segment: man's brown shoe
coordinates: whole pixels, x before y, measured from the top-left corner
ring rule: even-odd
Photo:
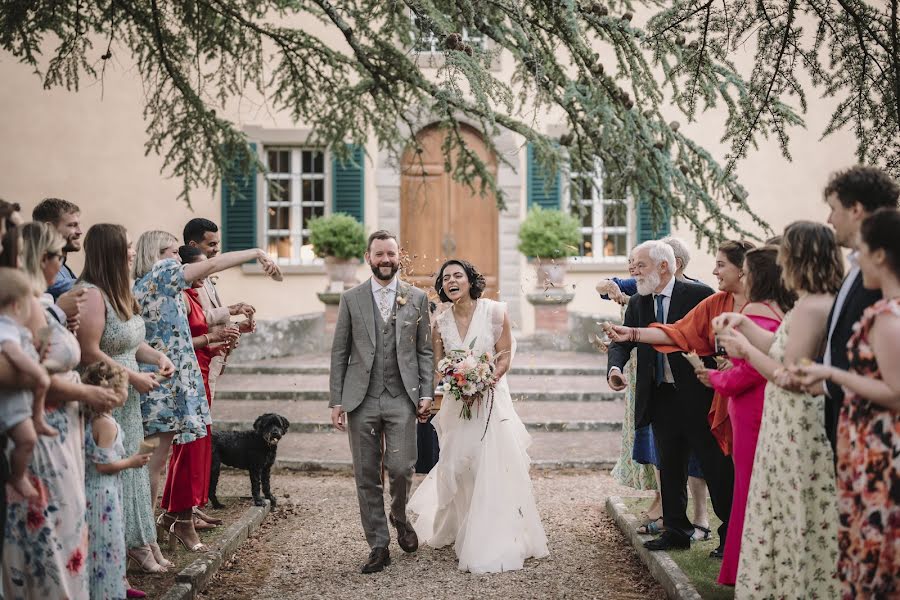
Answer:
[[[390,514],[390,521],[397,531],[397,541],[402,550],[408,553],[415,552],[418,548],[418,539],[415,530],[408,524],[400,523]]]
[[[362,574],[369,574],[383,571],[385,567],[390,565],[391,561],[388,549],[385,547],[377,547],[372,549],[367,562],[362,566],[361,571]]]

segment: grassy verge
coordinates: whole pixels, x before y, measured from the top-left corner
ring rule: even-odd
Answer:
[[[670,551],[669,554],[673,560],[687,576],[703,598],[713,600],[733,600],[734,592],[732,587],[722,586],[716,583],[722,561],[708,557],[710,552],[718,546],[718,537],[715,533],[717,528],[721,523],[714,513],[710,504],[708,510],[710,517],[712,534],[710,540],[703,542],[693,542],[689,550]],[[632,514],[637,515],[649,508],[652,498],[622,498],[623,502]]]
[[[132,587],[145,591],[149,598],[159,598],[174,584],[177,573],[194,561],[199,555],[188,551],[179,543],[173,551],[168,544],[168,539],[160,539],[159,544],[164,556],[176,565],[163,574],[146,574],[137,569],[133,563],[129,566],[127,577]],[[220,497],[220,500],[226,507],[217,511],[208,506],[203,511],[210,516],[223,519],[223,524],[213,529],[198,532],[202,542],[208,545],[214,542],[223,535],[228,526],[235,522],[243,515],[244,511],[252,505],[252,501],[248,499],[229,497]]]

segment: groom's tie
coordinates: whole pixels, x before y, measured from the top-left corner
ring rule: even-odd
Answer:
[[[380,313],[385,324],[389,322],[391,312],[390,295],[391,290],[386,286],[380,290],[380,297],[378,302]]]
[[[658,386],[665,382],[665,355],[661,352],[657,352],[656,357],[656,364],[655,381]],[[655,296],[656,304],[656,321],[659,323],[665,323],[665,318],[663,305],[664,295],[660,294]]]

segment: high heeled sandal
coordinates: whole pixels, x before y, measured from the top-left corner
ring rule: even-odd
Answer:
[[[177,516],[167,512],[163,512],[158,517],[156,521],[157,539],[165,539],[173,523],[177,520]],[[172,519],[170,521],[166,522],[168,519]]]
[[[172,524],[169,533],[169,542],[170,548],[174,549],[176,546],[176,540],[182,544],[187,551],[196,553],[200,552],[204,552],[208,551],[208,547],[204,543],[200,542],[191,546],[175,532],[175,526],[179,523],[193,523],[192,519],[183,520],[181,519],[177,519]]]
[[[157,563],[167,569],[174,566],[174,562],[170,561],[163,556],[160,548],[156,542],[151,542],[149,545],[152,553]]]
[[[206,523],[213,525],[219,525],[223,523],[223,519],[215,518],[211,517],[206,514],[197,507],[193,507],[193,513],[194,517]]]
[[[138,569],[145,573],[158,574],[167,572],[168,569],[157,563],[149,547],[143,545],[142,547],[132,548],[126,551],[128,563],[133,562],[137,565]]]

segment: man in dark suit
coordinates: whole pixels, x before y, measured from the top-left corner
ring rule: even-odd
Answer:
[[[823,363],[846,371],[849,366],[847,347],[854,324],[859,321],[865,309],[881,299],[881,290],[867,290],[862,283],[862,275],[856,260],[860,229],[862,221],[880,208],[897,208],[900,188],[885,172],[873,167],[856,166],[832,176],[824,191],[825,200],[831,210],[827,221],[834,229],[837,242],[842,246],[851,249],[849,256],[850,269],[836,297],[827,322],[827,341]],[[826,430],[833,449],[836,448],[837,423],[844,396],[843,388],[826,380],[826,389],[807,390],[815,394],[825,393],[825,418]]]
[[[687,496],[686,491],[688,460],[692,450],[699,460],[716,514],[723,522],[719,528],[720,548],[724,546],[733,490],[733,464],[722,452],[710,431],[707,418],[714,392],[698,380],[690,363],[679,353],[664,354],[656,352],[649,344],[639,344],[639,339],[616,341],[609,347],[608,380],[613,389],[620,390],[627,386],[622,373],[633,348],[637,345],[637,385],[635,393],[635,427],[651,424],[660,457],[660,472],[665,532],[660,538],[646,542],[644,546],[651,550],[664,550],[689,547],[694,528],[687,516]],[[645,327],[654,322],[672,323],[682,318],[701,301],[713,293],[706,285],[675,280],[675,256],[670,246],[653,240],[640,245],[633,252],[633,266],[636,271],[638,294],[631,297],[625,314],[624,325],[629,328]]]

